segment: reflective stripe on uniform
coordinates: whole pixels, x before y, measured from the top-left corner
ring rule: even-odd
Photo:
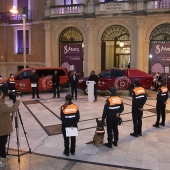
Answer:
[[[115,109],[119,109],[120,107],[121,106],[118,106],[114,107],[110,107],[108,108],[114,110]]]
[[[145,96],[143,95],[135,97],[136,99],[143,98]]]
[[[76,117],[76,115],[73,115],[69,116],[65,116],[65,118],[71,118]]]

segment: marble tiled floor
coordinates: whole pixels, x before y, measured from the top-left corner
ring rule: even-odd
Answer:
[[[25,105],[21,103],[19,108],[28,141],[27,144],[23,129],[19,120],[19,135],[20,151],[29,151],[28,142],[31,149],[31,154],[28,153],[20,157],[21,159],[20,164],[18,164],[18,156],[12,156],[6,160],[6,167],[0,169],[9,170],[21,169],[22,170],[69,170],[87,169],[98,170],[113,169],[111,170],[122,169],[142,169],[165,170],[169,170],[170,164],[170,113],[168,112],[170,109],[170,102],[168,101],[167,107],[166,126],[164,127],[156,128],[152,127],[156,119],[156,114],[147,109],[154,109],[156,104],[156,92],[148,91],[148,99],[144,107],[145,111],[143,117],[143,136],[136,138],[130,136],[129,134],[133,131],[133,127],[131,113],[131,98],[125,90],[117,93],[123,98],[125,110],[122,115],[122,119],[124,120],[123,124],[119,126],[119,140],[118,147],[114,147],[111,149],[104,147],[106,146],[96,147],[86,143],[92,140],[95,132],[96,120],[94,119],[101,117],[105,101],[108,96],[108,93],[99,93],[98,101],[91,103],[87,101],[87,96],[84,96],[80,90],[78,93],[78,100],[73,100],[73,102],[79,106],[80,114],[81,118],[79,124],[79,136],[77,137],[76,150],[76,155],[67,157],[63,155],[64,146],[63,145],[63,138],[61,134],[48,136],[48,134],[44,131],[43,127],[53,125],[62,124],[59,118],[60,114],[60,107],[64,102],[65,96],[68,92],[68,88],[61,92],[61,98],[52,99],[52,93],[41,93],[40,96],[39,103]],[[9,154],[17,151],[15,127],[9,143]],[[30,94],[24,94],[22,98],[22,102],[28,101],[32,101]],[[107,142],[107,134],[105,134],[105,142]],[[6,102],[11,105],[11,101],[7,100]]]

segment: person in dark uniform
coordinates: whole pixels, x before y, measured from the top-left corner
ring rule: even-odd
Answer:
[[[7,81],[8,90],[9,98],[12,99],[13,99],[13,96],[16,96],[12,94],[16,93],[15,92],[16,90],[15,84],[14,75],[12,74],[10,74],[10,76]],[[15,100],[16,99],[14,99],[14,100]]]
[[[54,75],[52,77],[53,91],[53,98],[57,97],[56,96],[56,89],[57,91],[57,95],[59,99],[60,97],[60,92],[59,87],[60,83],[59,85],[60,81],[60,76],[59,76],[57,71],[54,71]]]
[[[130,135],[135,137],[142,136],[142,122],[143,110],[142,110],[145,103],[147,99],[146,92],[144,88],[140,86],[139,79],[135,79],[134,82],[134,88],[132,90],[132,115],[134,128],[134,132],[132,133],[130,133]]]
[[[65,149],[63,153],[67,156],[69,156],[69,151],[73,156],[75,153],[76,137],[74,136],[70,137],[66,137],[66,129],[64,128],[69,127],[77,127],[78,121],[79,123],[80,115],[79,110],[77,105],[73,104],[72,101],[72,96],[71,94],[67,94],[65,98],[65,103],[62,107],[61,105],[61,110],[60,115],[62,123],[62,130],[64,141],[64,145]],[[71,146],[69,149],[69,138],[71,138]]]
[[[108,141],[109,142],[104,145],[107,147],[112,148],[112,143],[113,143],[114,146],[117,146],[119,132],[118,134],[118,124],[117,119],[124,110],[123,99],[115,95],[116,91],[117,90],[113,87],[111,87],[109,91],[111,92],[111,94],[109,98],[106,101],[104,108],[102,117],[102,121],[104,122],[106,118],[107,127]],[[113,132],[114,134],[114,141],[112,142],[113,136]]]
[[[95,82],[94,87],[94,91],[95,101],[97,101],[97,88],[98,80],[98,76],[96,75],[94,69],[93,71],[92,69],[91,74],[88,79],[90,81],[94,81]]]
[[[70,81],[69,79],[71,88],[72,100],[74,96],[74,92],[75,94],[75,99],[77,99],[77,88],[78,80],[79,80],[77,75],[75,71],[74,71],[72,75],[70,77]]]
[[[152,126],[155,127],[159,128],[159,125],[165,126],[165,110],[168,98],[168,89],[165,85],[165,82],[162,80],[160,80],[159,89],[158,87],[157,96],[156,110],[157,114],[157,119],[156,123]],[[162,115],[162,119],[161,123],[159,123],[160,121],[160,115]]]
[[[39,80],[38,73],[37,75],[35,70],[34,70],[32,75],[30,77],[31,84],[32,90],[32,99],[35,98],[35,92],[37,96],[37,98],[41,98],[39,96],[38,84]]]

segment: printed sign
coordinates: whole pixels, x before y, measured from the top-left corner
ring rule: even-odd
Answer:
[[[62,44],[61,47],[61,66],[66,68],[69,73],[70,71],[75,70],[78,76],[78,77],[82,77],[83,75],[82,76],[83,70],[83,59],[82,44]]]
[[[168,67],[170,67],[170,43],[161,43],[157,44],[153,44],[152,47],[152,55],[151,70],[151,74],[155,77],[156,77],[156,73],[158,72],[163,73],[165,72],[165,68]]]

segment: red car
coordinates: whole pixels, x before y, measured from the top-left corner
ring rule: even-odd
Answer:
[[[116,89],[125,90],[130,89],[131,85],[134,81],[135,78],[137,78],[140,80],[140,84],[145,88],[148,89],[152,86],[153,76],[149,74],[144,72],[137,69],[112,69],[103,71],[99,74],[98,75],[98,80],[97,90],[109,90],[113,85]],[[85,78],[80,78],[79,81],[78,88],[84,91],[85,94],[87,94],[87,87],[86,82],[88,79],[88,77],[83,77]]]
[[[35,70],[39,77],[39,90],[42,91],[47,91],[52,89],[52,76],[57,69],[58,74],[60,77],[60,87],[64,88],[68,88],[69,86],[69,76],[67,71],[66,68],[62,67],[38,67],[36,68],[26,68],[21,70],[16,74],[14,76],[15,81],[15,85],[16,89],[20,91],[21,92],[31,92],[31,87],[30,76],[33,72],[33,70]],[[4,79],[3,81],[6,86],[7,83],[7,79]]]

